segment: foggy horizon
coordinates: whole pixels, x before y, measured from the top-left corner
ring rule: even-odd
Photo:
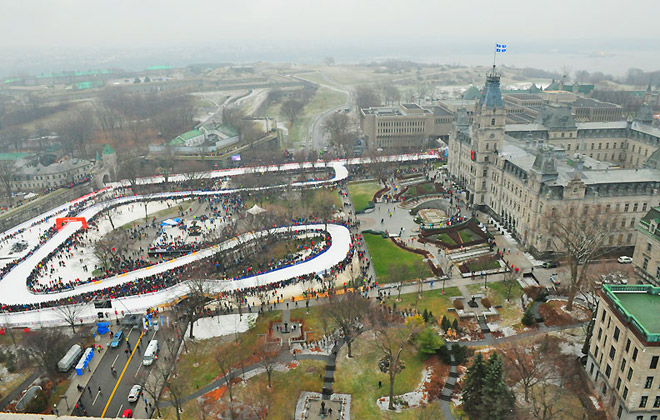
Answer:
[[[511,0],[490,4],[449,4],[417,1],[388,4],[369,0],[357,3],[341,0],[330,3],[291,0],[283,4],[260,0],[252,2],[173,1],[165,4],[151,0],[135,3],[124,1],[111,2],[69,0],[56,2],[29,0],[5,4],[0,23],[13,35],[0,40],[0,51],[6,59],[0,65],[0,74],[37,74],[42,72],[111,67],[138,71],[150,65],[167,64],[178,67],[196,63],[244,63],[260,61],[316,64],[326,56],[333,56],[338,64],[356,64],[392,58],[442,64],[490,65],[494,42],[508,43],[509,51],[497,60],[504,66],[531,67],[556,70],[563,66],[620,75],[633,66],[650,72],[660,68],[660,56],[654,52],[660,36],[654,21],[660,6],[652,0],[636,1],[633,19],[622,19],[618,4],[611,0],[576,2],[561,0],[549,6],[538,6],[522,0]]]

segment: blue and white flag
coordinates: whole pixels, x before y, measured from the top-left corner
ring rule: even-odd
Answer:
[[[496,44],[496,52],[501,53],[502,53],[506,52],[507,46],[506,44]]]

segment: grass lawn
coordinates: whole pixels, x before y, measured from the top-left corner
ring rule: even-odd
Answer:
[[[520,323],[523,313],[521,307],[519,306],[520,298],[524,292],[522,288],[516,280],[511,287],[510,301],[506,303],[506,298],[508,293],[509,285],[502,282],[487,282],[488,290],[484,291],[483,283],[467,285],[468,290],[472,293],[482,293],[486,294],[492,304],[496,306],[500,305],[503,307],[497,309],[500,315],[500,325],[505,326],[513,326]]]
[[[182,382],[184,395],[188,395],[197,389],[210,383],[220,375],[220,370],[215,359],[215,354],[223,351],[223,349],[230,345],[235,336],[224,336],[199,341],[194,345],[198,347],[194,351],[182,352],[178,360],[177,365],[180,373],[186,380]],[[250,357],[256,347],[257,339],[268,331],[268,325],[270,320],[281,319],[281,312],[268,312],[258,317],[255,327],[245,333],[239,334],[240,346],[243,358]],[[194,368],[195,358],[200,365]]]
[[[433,314],[436,319],[442,319],[442,316],[447,314],[448,308],[452,307],[452,303],[449,299],[453,296],[459,296],[461,293],[457,287],[449,287],[445,289],[445,293],[442,295],[442,285],[440,281],[434,282],[434,290],[427,291],[423,292],[422,297],[417,300],[417,306],[420,313],[426,309]],[[396,301],[397,293],[394,289],[391,295],[387,300],[388,304],[391,305],[396,302],[399,309],[404,308],[413,308],[417,297],[417,293],[402,294],[400,303]]]
[[[382,188],[378,182],[361,182],[359,183],[349,183],[348,186],[349,194],[354,206],[356,212],[362,212],[367,208],[368,204],[373,198],[374,194]]]
[[[432,272],[426,263],[424,263],[421,255],[406,251],[398,247],[388,239],[385,239],[378,235],[370,234],[364,234],[365,241],[368,248],[378,281],[382,284],[398,281],[404,281],[419,278],[420,275],[426,278],[432,276]],[[391,272],[390,268],[396,262],[396,272]],[[400,276],[404,269],[406,270],[404,275]]]
[[[469,270],[474,272],[493,269],[497,269],[501,267],[498,260],[491,258],[478,259],[480,260],[469,261],[465,263]],[[463,231],[460,231],[461,236]]]
[[[237,384],[234,388],[235,400],[239,401],[253,397],[252,393],[259,389],[269,393],[270,407],[268,414],[268,419],[284,419],[292,417],[299,396],[302,391],[309,391],[320,392],[322,388],[322,381],[321,376],[325,368],[325,362],[314,360],[302,360],[297,368],[288,370],[284,372],[274,371],[272,375],[272,387],[269,391],[265,386],[267,379],[266,374],[261,374],[248,380],[246,384]],[[202,416],[197,401],[193,400],[183,405],[182,420],[199,420]],[[228,398],[224,398],[218,401],[211,401],[209,407],[211,412],[215,412]],[[177,419],[172,407],[161,411],[164,419]]]
[[[366,332],[353,343],[353,359],[346,358],[346,349],[343,348],[337,359],[337,368],[335,375],[334,391],[340,393],[348,393],[352,395],[351,417],[357,419],[380,419],[384,418],[401,419],[417,419],[420,410],[410,410],[399,414],[391,412],[388,418],[376,405],[377,399],[388,395],[389,389],[389,382],[388,375],[379,370],[377,363],[382,356],[374,341],[373,334]],[[406,367],[397,376],[394,388],[395,395],[413,391],[418,385],[421,380],[421,373],[424,367],[424,362],[413,347],[407,347],[401,355]],[[378,380],[382,381],[383,387],[378,389]]]
[[[465,229],[463,229],[458,232],[461,239],[463,243],[467,242],[471,242],[473,239],[472,234],[469,230]]]
[[[179,371],[185,379],[183,395],[187,395],[210,383],[217,378],[220,372],[214,355],[230,344],[235,336],[226,336],[197,341],[195,351],[182,352],[177,363]],[[269,322],[273,320],[281,320],[282,313],[278,311],[260,314],[253,329],[239,335],[240,345],[243,358],[247,358],[251,356],[256,348],[257,340],[268,331]],[[299,302],[299,308],[291,310],[291,319],[303,319],[307,328],[313,330],[313,334],[308,338],[313,339],[320,338],[324,333],[321,317],[323,316],[324,306],[311,306],[309,310],[310,314],[305,314],[304,302]],[[194,367],[195,355],[199,364],[198,368]]]
[[[456,245],[456,243],[449,235],[445,233],[440,233],[442,234],[437,235],[434,239],[438,240],[448,245]]]
[[[289,138],[292,143],[299,143],[303,142],[308,126],[313,122],[315,117],[328,109],[339,106],[345,103],[346,97],[345,93],[322,87],[320,87],[316,92],[307,105],[303,109],[300,115],[291,128],[289,132]]]
[[[425,183],[427,182],[411,186],[409,188],[404,195],[404,196],[408,198],[418,196],[431,194],[435,192],[435,187],[433,183]]]

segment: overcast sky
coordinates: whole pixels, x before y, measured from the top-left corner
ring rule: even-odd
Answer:
[[[311,41],[353,41],[361,43],[373,40],[405,39],[412,40],[418,37],[433,37],[490,42],[497,40],[512,42],[523,40],[644,38],[659,39],[660,1],[656,0],[556,0],[551,2],[531,0],[468,1],[450,0],[402,0],[398,1],[344,0],[126,0],[0,0],[0,27],[11,36],[3,36],[0,45],[7,46],[122,46],[207,43],[241,39],[278,41],[302,40]]]
[[[549,1],[527,0],[323,0],[0,0],[0,52],[4,52],[0,65],[0,73],[37,72],[86,68],[116,67],[139,69],[152,64],[185,65],[196,62],[239,62],[266,61],[317,63],[326,55],[332,55],[341,63],[365,62],[388,57],[440,63],[487,64],[495,42],[508,43],[509,51],[500,61],[504,64],[558,69],[562,65],[619,74],[632,67],[654,70],[660,68],[660,57],[658,53],[660,0],[559,0]]]

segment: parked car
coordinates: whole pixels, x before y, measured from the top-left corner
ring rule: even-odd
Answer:
[[[560,281],[558,278],[556,273],[553,273],[550,278],[550,281],[554,284],[552,285],[558,286],[562,283]]]
[[[627,256],[621,256],[617,258],[618,263],[624,264],[628,264],[632,263],[633,259],[631,257]]]
[[[121,339],[123,335],[123,331],[122,330],[118,330],[114,335],[111,341],[110,345],[112,348],[116,348],[119,346],[120,342]]]
[[[142,390],[141,386],[136,384],[131,389],[128,395],[128,402],[137,402],[141,396]]]
[[[547,261],[542,264],[542,267],[546,269],[555,268],[559,266],[560,265],[559,261]]]
[[[123,412],[121,417],[124,418],[132,418],[132,409],[125,409]]]

